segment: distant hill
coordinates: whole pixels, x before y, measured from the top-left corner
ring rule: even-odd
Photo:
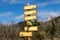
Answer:
[[[38,35],[39,35],[41,36],[37,38],[39,39],[40,37],[44,37],[44,35],[48,35],[48,38],[50,34],[51,35],[53,36],[51,37],[52,39],[54,35],[56,38],[56,36],[60,37],[60,16],[58,17],[52,18],[51,20],[44,22],[33,22],[34,24],[32,25],[37,25],[38,27],[38,34],[34,34],[36,37],[35,37],[36,39]],[[25,30],[23,30],[26,25],[26,22],[24,22],[26,21],[17,23],[20,27],[20,29],[24,31]],[[46,33],[48,34],[44,34],[44,32]],[[42,34],[41,35],[41,33],[42,33]],[[36,36],[36,35],[37,35],[37,36]]]
[[[44,23],[52,21],[56,21],[59,22],[60,20],[60,16],[58,17],[52,18],[51,20],[44,22],[36,22],[39,23]],[[17,25],[22,26],[26,26],[26,22],[24,21],[25,22],[21,22],[17,23]]]

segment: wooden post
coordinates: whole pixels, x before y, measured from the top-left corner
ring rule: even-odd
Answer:
[[[28,37],[28,40],[32,40],[32,38],[30,37]]]
[[[32,31],[29,31],[29,27],[31,27],[32,26],[33,27],[32,20],[36,20],[37,19],[36,5],[30,5],[29,3],[27,6],[24,7],[25,12],[24,12],[24,19],[25,20],[27,25],[26,26],[27,28],[26,27],[24,31],[27,32],[26,35],[28,32],[31,32],[31,34],[30,33],[28,34],[29,36],[27,36],[27,40],[32,40]],[[22,36],[25,37],[26,36],[25,33],[22,33],[20,32],[20,36]],[[37,29],[36,27],[35,29]],[[22,35],[22,34],[24,34]],[[31,29],[31,28],[30,28]],[[33,30],[34,31],[34,30]],[[35,31],[36,31],[36,30]],[[24,35],[24,36],[23,35]]]
[[[27,33],[29,29],[29,27],[30,25],[27,25]],[[32,40],[31,37],[28,37],[27,40]],[[27,21],[26,22],[27,24]]]

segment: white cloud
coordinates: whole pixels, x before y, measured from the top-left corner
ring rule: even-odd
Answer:
[[[48,2],[43,2],[45,3],[37,3],[38,8],[39,7],[48,5]]]
[[[60,3],[60,0],[53,0],[52,3]]]
[[[4,13],[0,13],[0,17],[8,17],[12,15],[14,13],[12,12],[2,12]]]
[[[24,19],[24,15],[22,13],[20,16],[16,16],[16,19],[19,20],[23,20]]]
[[[52,20],[50,19],[56,17],[60,16],[60,12],[56,12],[48,11],[50,12],[46,11],[42,12],[44,11],[38,11],[38,21],[45,21]]]
[[[33,0],[1,0],[2,3],[6,3],[13,4],[18,4],[25,3],[23,4],[27,3],[30,3],[35,1]],[[37,2],[38,7],[39,6],[43,6],[51,4],[60,3],[60,0],[52,0],[49,2],[47,1],[43,3],[39,2]]]
[[[59,16],[59,14],[55,12],[49,12],[49,14],[47,14],[46,19],[42,21],[47,21],[51,20],[51,19]]]
[[[37,3],[38,8],[39,7],[48,5],[60,3],[60,0],[53,0],[49,2],[47,2],[47,1],[42,3],[38,2],[40,3]]]
[[[2,3],[6,3],[13,4],[18,4],[25,3],[23,4],[28,3],[29,3],[33,1],[34,0],[2,0]]]
[[[8,3],[13,4],[17,4],[24,3],[24,0],[19,0],[21,1],[17,0],[12,0]]]
[[[6,3],[13,4],[19,4],[24,2],[24,0],[1,0],[2,3]]]
[[[50,13],[50,17],[54,17],[53,18],[58,16],[58,13],[56,12],[48,12]]]

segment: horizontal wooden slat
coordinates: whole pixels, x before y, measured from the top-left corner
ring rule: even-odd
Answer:
[[[36,20],[37,18],[37,16],[28,16],[24,18],[26,21],[29,20]]]
[[[21,37],[28,37],[32,36],[32,32],[20,32],[19,35]]]
[[[29,27],[24,27],[24,29],[26,32],[28,28],[28,31],[38,31],[38,27],[36,26],[33,26]]]
[[[36,7],[36,5],[27,5],[29,6],[25,6],[24,9],[24,10],[35,9]]]
[[[29,31],[38,31],[38,27],[36,26],[31,26],[33,27],[29,27]]]
[[[25,14],[26,15],[30,15],[38,13],[35,11],[37,10],[32,10],[30,11],[25,11],[24,15]]]

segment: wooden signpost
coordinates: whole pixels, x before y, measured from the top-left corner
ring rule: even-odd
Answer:
[[[37,18],[37,11],[36,10],[37,6],[35,5],[28,5],[24,7],[25,12],[24,13],[24,19],[26,22],[27,26],[25,28],[24,26],[24,31],[20,32],[19,35],[21,37],[28,37],[28,40],[33,40],[30,38],[34,35],[32,35],[33,33],[32,32],[34,31],[38,31],[38,27],[37,26],[33,26],[32,21],[32,20],[36,20]]]

